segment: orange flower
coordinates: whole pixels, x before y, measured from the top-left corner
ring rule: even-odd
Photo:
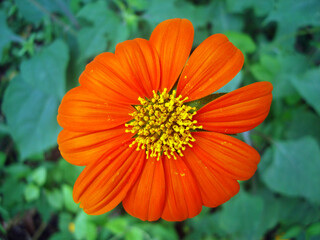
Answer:
[[[137,39],[126,41],[117,45],[115,53],[102,53],[89,63],[80,77],[80,86],[69,91],[63,99],[59,109],[58,122],[64,128],[57,139],[61,154],[71,164],[86,166],[74,185],[73,199],[89,214],[101,214],[113,209],[121,202],[128,213],[143,220],[154,221],[160,218],[170,221],[181,221],[195,216],[200,213],[202,206],[215,207],[227,201],[239,191],[238,180],[247,180],[255,173],[260,157],[257,151],[241,141],[226,134],[235,134],[250,130],[260,124],[268,114],[272,99],[272,85],[267,82],[254,83],[219,97],[198,110],[185,103],[207,96],[228,83],[241,70],[244,60],[243,54],[222,34],[212,35],[199,45],[188,59],[192,46],[194,31],[191,22],[185,19],[172,19],[160,23],[153,32],[149,40]],[[177,88],[173,90],[178,78]]]

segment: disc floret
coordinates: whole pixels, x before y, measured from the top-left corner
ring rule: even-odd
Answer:
[[[176,98],[176,92],[174,89],[171,94],[167,92],[166,87],[162,93],[157,93],[153,90],[153,98],[149,99],[146,99],[139,97],[140,105],[135,106],[136,111],[130,114],[135,119],[124,126],[128,127],[125,132],[130,132],[136,134],[134,141],[130,144],[130,148],[136,145],[136,151],[142,150],[146,150],[147,160],[149,157],[155,157],[159,160],[162,153],[170,158],[172,157],[176,159],[175,153],[183,157],[182,151],[186,149],[186,146],[192,147],[191,142],[195,141],[191,133],[192,131],[203,128],[200,126],[196,126],[197,121],[192,119],[196,112],[196,108],[183,104],[189,98],[187,97],[183,99],[181,95]]]

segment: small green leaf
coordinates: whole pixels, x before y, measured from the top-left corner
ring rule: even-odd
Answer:
[[[61,191],[58,189],[54,189],[51,191],[47,190],[45,193],[48,201],[51,206],[55,209],[58,210],[62,209],[64,201]]]
[[[63,186],[62,184],[62,190],[63,194],[64,204],[67,210],[69,210],[71,212],[77,212],[77,211],[79,208],[77,204],[73,201],[72,188],[68,185],[64,184]]]
[[[84,239],[93,240],[97,238],[97,227],[92,222],[88,221],[88,218],[86,214],[82,211],[77,215],[77,216],[75,220],[75,230],[74,234],[76,238],[76,239],[80,240]]]
[[[72,234],[69,232],[57,232],[50,236],[49,240],[56,240],[69,239],[73,239]]]
[[[266,54],[262,54],[260,57],[260,63],[253,64],[250,68],[251,72],[258,81],[265,81],[274,82],[275,78],[276,74],[277,75],[281,68],[281,63],[276,57]]]
[[[109,221],[106,225],[107,229],[109,229],[112,233],[116,234],[120,234],[124,233],[128,225],[128,223],[126,219],[124,218],[117,218]]]
[[[25,178],[30,174],[31,170],[31,168],[29,166],[21,164],[22,163],[15,163],[17,164],[12,164],[8,166],[4,169],[6,173],[7,173],[12,176],[10,177],[13,179],[21,179]]]
[[[127,0],[127,2],[130,8],[136,9],[136,10],[140,11],[145,10],[148,6],[148,0]]]
[[[231,42],[244,53],[253,53],[256,49],[256,45],[250,36],[244,33],[236,32],[228,32],[226,33],[225,33],[229,40]]]
[[[47,172],[45,167],[40,167],[36,169],[35,169],[31,175],[32,179],[38,186],[42,186],[45,183],[47,175]]]
[[[307,231],[307,235],[310,237],[315,236],[320,236],[320,222],[317,222],[308,227],[306,233]]]
[[[40,194],[40,190],[38,186],[37,186],[32,183],[27,185],[24,192],[25,198],[27,202],[33,201],[39,198]]]
[[[162,240],[166,240],[168,239],[172,240],[176,240],[180,239],[174,226],[173,222],[168,222],[162,221],[161,224],[143,223],[145,224],[138,226],[146,232],[150,233],[151,236],[157,236],[157,239]]]
[[[58,222],[59,230],[63,232],[68,232],[69,230],[69,225],[72,221],[72,216],[70,214],[66,213],[62,213],[60,214],[59,215],[59,220]]]
[[[125,234],[125,240],[143,240],[144,232],[139,228],[135,227],[131,227]]]
[[[300,226],[294,226],[292,227],[286,231],[284,235],[281,236],[281,238],[285,239],[297,237],[303,230],[304,229]]]

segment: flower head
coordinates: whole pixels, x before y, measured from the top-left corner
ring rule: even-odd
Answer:
[[[181,221],[195,216],[200,213],[202,206],[215,207],[227,201],[239,191],[238,180],[247,180],[254,174],[260,159],[258,152],[250,146],[227,134],[235,134],[250,130],[260,124],[268,114],[272,99],[272,85],[267,82],[254,83],[219,97],[199,109],[190,103],[211,94],[229,82],[241,70],[244,60],[243,54],[222,34],[212,35],[199,45],[189,57],[192,46],[194,30],[191,22],[185,19],[172,19],[160,23],[154,30],[149,40],[137,39],[126,41],[117,45],[115,53],[102,53],[89,63],[80,77],[80,86],[69,91],[63,99],[59,108],[58,121],[63,128],[58,138],[59,149],[63,157],[72,164],[86,166],[74,185],[73,198],[89,214],[102,214],[114,208],[121,202],[128,213],[143,220],[153,221],[162,218],[169,221]]]

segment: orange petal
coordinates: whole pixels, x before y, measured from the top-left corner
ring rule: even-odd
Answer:
[[[130,133],[125,133],[126,126],[122,125],[121,126],[103,131],[95,132],[77,132],[69,131],[65,129],[61,131],[58,137],[59,150],[61,154],[65,160],[72,164],[77,165],[83,166],[96,161],[104,154],[113,148],[117,148],[125,143],[129,141],[134,134]]]
[[[219,169],[213,169],[210,165],[206,165],[195,153],[195,149],[189,148],[184,152],[185,157],[185,161],[188,166],[193,173],[197,181],[201,194],[202,199],[205,206],[210,207],[216,207],[222,204],[238,193],[239,189],[239,185],[237,181],[224,174],[219,172]]]
[[[109,129],[120,125],[131,120],[133,118],[128,114],[135,110],[128,104],[118,104],[110,103],[98,97],[94,94],[85,88],[80,86],[73,89],[68,92],[63,98],[58,111],[58,115],[57,119],[60,126],[68,130],[73,131],[88,132],[95,131],[99,131]]]
[[[149,158],[146,162],[141,174],[139,178],[136,182],[123,201],[123,205],[126,211],[133,216],[138,218],[142,220],[155,221],[161,217],[163,210],[165,198],[165,178],[163,166],[163,160],[161,158],[158,162],[156,158]]]
[[[246,180],[252,177],[256,170],[258,164],[260,160],[260,156],[258,152],[253,148],[245,143],[233,137],[219,133],[209,132],[196,132],[192,134],[196,140],[193,144],[193,151],[199,159],[201,159],[206,166],[209,166],[216,171],[237,180]]]
[[[144,94],[139,96],[149,98],[153,96],[152,92],[153,90],[157,91],[159,87],[160,83],[160,66],[158,54],[155,49],[150,43],[150,42],[144,39],[133,39],[135,40],[130,40],[117,44],[115,54],[119,61],[123,69],[128,75],[128,81],[132,82],[135,85],[144,90]]]
[[[171,19],[161,22],[154,30],[150,38],[150,42],[154,45],[156,49],[159,54],[161,67],[161,84],[160,88],[162,92],[165,87],[170,90],[177,80],[189,56],[192,46],[194,34],[194,30],[192,24],[189,20],[185,19]]]
[[[181,158],[178,155],[176,160],[172,159],[168,159],[165,155],[164,160],[165,177],[166,185],[166,191],[167,193],[166,200],[162,216],[163,219],[169,221],[182,221],[188,218],[192,218],[201,212],[202,206],[202,202],[201,195],[198,188],[199,188],[194,178],[193,174]]]
[[[231,80],[233,79],[243,66],[244,57],[240,50],[235,47],[224,34],[214,34],[201,43],[195,50],[190,57],[181,75],[178,83],[177,92],[178,95],[187,96],[189,97],[188,101],[198,99],[206,96],[221,88]]]
[[[136,151],[135,148],[129,148],[127,144],[102,157],[101,157],[99,161],[87,166],[79,176],[74,186],[73,198],[76,203],[81,202],[80,205],[86,213],[94,215],[101,214],[111,210],[119,204],[124,198],[129,190],[134,184],[140,173],[145,160],[145,153],[142,151]]]
[[[124,70],[120,62],[113,53],[106,52],[99,55],[90,63],[86,67],[85,71],[81,75],[79,81],[81,85],[88,89],[95,94],[108,102],[132,104],[131,105],[139,104],[138,97],[143,94],[143,90],[139,88],[139,86],[132,82],[128,75]]]
[[[232,134],[248,131],[262,123],[267,116],[269,112],[272,100],[272,84],[268,82],[259,82],[241,88],[224,95],[211,102],[199,110],[194,118],[198,121],[198,125],[202,125],[204,129],[217,132]]]

